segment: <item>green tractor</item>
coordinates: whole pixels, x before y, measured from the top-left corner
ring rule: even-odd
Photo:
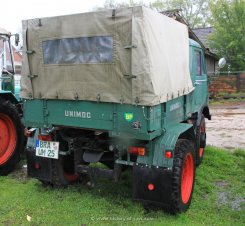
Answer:
[[[20,91],[20,86],[19,79],[15,75],[15,70],[13,56],[13,52],[12,47],[10,41],[11,34],[0,28],[0,175],[7,175],[11,171],[12,171],[20,159],[20,154],[23,149],[23,126],[21,123],[21,107],[19,95]],[[16,42],[18,43],[18,35],[15,35]]]
[[[211,119],[208,104],[207,73],[204,54],[200,44],[188,38],[188,30],[185,25],[144,7],[134,7],[72,15],[23,21],[24,56],[21,93],[23,99],[24,123],[30,130],[27,145],[27,161],[28,175],[53,186],[66,186],[82,177],[89,175],[90,178],[103,177],[118,181],[124,168],[132,168],[133,199],[148,204],[159,205],[171,213],[178,213],[187,210],[191,202],[194,185],[196,167],[202,162],[206,141],[205,118]],[[100,168],[98,162],[104,164],[107,168]]]

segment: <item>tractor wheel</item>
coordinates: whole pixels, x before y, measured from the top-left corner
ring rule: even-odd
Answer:
[[[74,159],[73,155],[68,155],[66,156],[60,156],[58,160],[52,160],[52,180],[50,184],[54,187],[59,188],[63,187],[67,187],[70,184],[78,180],[79,179],[79,175],[74,173]]]
[[[195,173],[195,155],[193,143],[191,141],[183,139],[179,139],[176,144],[174,156],[173,167],[172,177],[172,181],[171,204],[169,209],[168,207],[168,211],[174,214],[186,211],[190,205],[193,191],[194,187]]]
[[[7,101],[0,99],[0,175],[6,175],[11,171],[13,170],[16,165],[20,160],[20,154],[23,149],[24,132],[23,129],[19,115],[14,105]]]
[[[202,161],[204,156],[204,152],[206,144],[206,132],[205,119],[203,115],[202,114],[201,119],[199,125],[197,125],[196,130],[197,147],[196,150],[196,166],[198,166],[200,165]]]

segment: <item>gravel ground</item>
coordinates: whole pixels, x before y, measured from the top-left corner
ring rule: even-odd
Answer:
[[[211,105],[212,121],[206,120],[207,140],[207,144],[230,150],[235,150],[233,149],[240,148],[245,149],[245,101],[234,103],[226,103],[222,105]]]

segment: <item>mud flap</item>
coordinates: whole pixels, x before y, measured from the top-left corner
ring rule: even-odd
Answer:
[[[142,166],[138,166],[134,165],[133,168],[133,200],[142,202],[145,204],[151,204],[164,207],[168,207],[171,203],[172,185],[172,171],[170,171],[165,168],[150,168]],[[151,184],[155,187],[151,190],[149,190],[148,185]]]
[[[27,153],[27,172],[28,176],[44,181],[50,182],[52,179],[52,159],[45,158],[41,157],[37,157],[35,154],[35,150],[29,148],[26,153]]]

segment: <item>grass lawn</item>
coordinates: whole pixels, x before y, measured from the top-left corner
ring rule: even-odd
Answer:
[[[191,207],[186,213],[175,216],[169,215],[160,210],[147,210],[140,204],[131,201],[131,175],[130,170],[124,173],[121,182],[116,183],[106,180],[100,180],[92,190],[83,184],[77,184],[65,189],[53,189],[49,187],[44,187],[36,180],[32,179],[28,179],[18,171],[6,177],[0,177],[0,225],[63,225],[168,225],[196,225],[245,225],[245,151],[239,150],[231,153],[212,147],[208,147],[205,154],[205,158],[202,165],[197,169],[195,187]],[[27,215],[31,217],[31,222],[27,221]]]
[[[214,106],[222,106],[224,107],[228,105],[238,104],[238,105],[243,103],[245,102],[245,98],[235,98],[225,99],[221,98],[219,99],[215,99],[209,100],[209,104],[211,107]]]

